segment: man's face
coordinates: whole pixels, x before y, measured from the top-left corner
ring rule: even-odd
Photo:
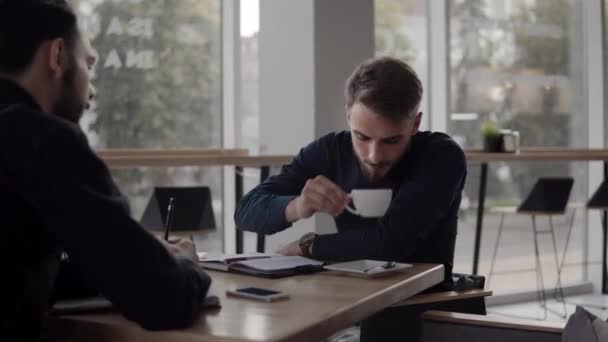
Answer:
[[[93,51],[87,39],[79,37],[72,48],[72,51],[66,49],[67,61],[67,65],[61,81],[61,88],[52,112],[74,123],[78,123],[94,94],[93,88],[90,82],[90,71],[94,64],[96,59]]]
[[[421,118],[421,112],[411,118],[407,118],[401,121],[394,121],[386,118],[376,113],[360,102],[355,102],[348,111],[347,117],[351,130],[352,140],[354,149],[363,171],[371,182],[376,182],[382,180],[388,173],[405,152],[409,146],[412,137],[418,130]]]

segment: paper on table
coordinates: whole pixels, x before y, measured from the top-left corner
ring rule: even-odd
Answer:
[[[294,269],[295,268],[305,266],[322,266],[323,262],[299,256],[274,256],[270,258],[240,261],[235,264],[258,270],[265,271],[273,271]]]
[[[388,268],[381,267],[386,264],[386,261],[368,260],[357,260],[353,261],[333,264],[324,266],[325,269],[335,271],[361,276],[373,276],[390,273],[399,270],[411,267],[413,266],[411,264],[403,263],[396,263],[394,267]]]

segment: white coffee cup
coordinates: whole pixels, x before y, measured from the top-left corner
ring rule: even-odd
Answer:
[[[345,209],[354,214],[363,217],[383,217],[390,205],[392,197],[392,189],[353,189],[349,195],[355,207],[355,209],[349,205]]]

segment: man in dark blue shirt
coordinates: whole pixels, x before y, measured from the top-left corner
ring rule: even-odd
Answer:
[[[466,163],[462,149],[444,133],[418,132],[422,114],[418,110],[422,94],[422,86],[414,71],[404,63],[390,58],[377,58],[362,64],[349,79],[346,91],[347,117],[351,130],[327,135],[304,147],[290,164],[284,166],[279,174],[270,178],[247,194],[239,204],[235,217],[238,228],[264,234],[272,234],[290,227],[292,222],[309,217],[318,211],[333,215],[339,232],[334,234],[317,235],[306,241],[309,247],[302,249],[298,240],[280,250],[285,255],[309,255],[316,259],[336,261],[366,259],[440,263],[445,265],[447,280],[451,276],[459,206],[466,175]],[[391,188],[394,195],[390,206],[384,217],[378,219],[361,217],[344,210],[349,201],[348,192],[361,188]]]
[[[89,71],[95,60],[92,50],[78,28],[76,15],[64,0],[0,0],[0,216],[2,220],[0,246],[0,268],[2,272],[2,290],[0,294],[0,329],[3,341],[37,341],[40,337],[42,323],[50,303],[61,255],[65,252],[85,283],[105,296],[126,317],[149,329],[173,329],[187,326],[198,316],[212,279],[198,267],[194,245],[190,241],[180,240],[170,243],[156,239],[131,218],[127,203],[112,180],[109,170],[90,147],[78,123],[91,95]]]
[[[291,163],[283,167],[280,174],[271,177],[248,193],[239,204],[235,216],[237,226],[241,229],[264,234],[272,234],[290,227],[293,222],[322,211],[334,217],[338,233],[325,235],[308,234],[280,249],[281,254],[309,256],[319,260],[340,261],[361,259],[392,260],[406,262],[440,263],[444,265],[446,280],[451,280],[458,212],[466,176],[466,163],[463,151],[447,134],[419,131],[422,114],[419,110],[422,93],[422,85],[415,72],[406,64],[396,59],[384,57],[372,59],[360,65],[346,82],[346,118],[351,130],[324,136],[303,148]],[[348,195],[352,190],[363,188],[391,188],[394,194],[387,213],[381,218],[362,218],[344,210],[350,200]]]

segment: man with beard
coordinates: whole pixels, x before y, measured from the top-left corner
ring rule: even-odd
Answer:
[[[39,339],[41,324],[48,307],[61,255],[65,252],[88,286],[95,288],[128,318],[149,329],[172,329],[189,325],[199,313],[211,280],[198,266],[194,245],[186,239],[163,243],[141,228],[130,216],[126,202],[114,183],[107,168],[90,147],[77,123],[92,95],[88,74],[95,61],[91,48],[80,32],[74,12],[64,0],[0,0],[0,216],[2,220],[2,238],[0,242],[0,266],[2,278],[0,329],[4,339],[14,341],[30,341]]]
[[[280,174],[271,177],[248,193],[239,204],[235,214],[236,225],[241,229],[263,234],[272,234],[290,227],[293,222],[321,212],[333,215],[338,233],[319,235],[310,233],[282,248],[279,252],[286,255],[300,255],[328,261],[342,261],[367,259],[408,262],[439,263],[445,265],[445,280],[451,282],[458,212],[466,174],[466,164],[464,152],[447,134],[418,131],[422,115],[419,109],[422,93],[422,85],[415,72],[406,64],[394,58],[383,57],[369,60],[360,65],[348,79],[345,92],[346,102],[346,118],[351,130],[324,136],[304,147],[290,164],[283,167]],[[348,194],[351,190],[362,188],[391,188],[394,194],[389,209],[382,218],[362,218],[344,210],[350,200]],[[370,330],[363,324],[362,339],[378,340],[400,331],[409,335],[413,332],[402,330],[405,317],[394,325]],[[373,336],[366,333],[373,331]]]

